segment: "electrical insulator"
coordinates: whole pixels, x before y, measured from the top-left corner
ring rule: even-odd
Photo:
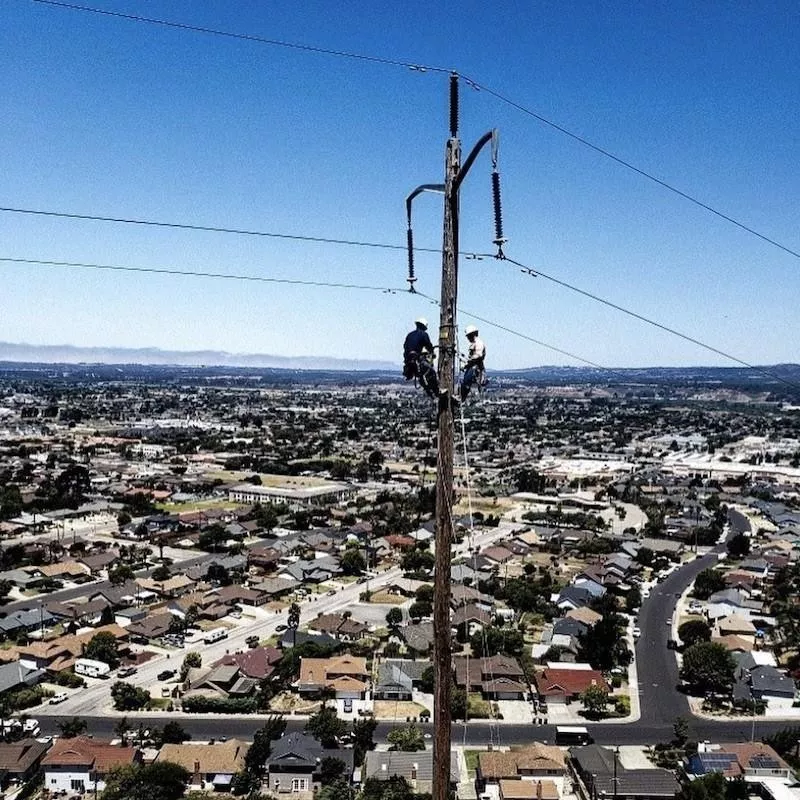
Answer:
[[[459,109],[458,75],[453,73],[450,77],[450,135],[454,138],[458,135]]]
[[[410,285],[410,291],[414,292],[414,283],[416,280],[415,274],[414,259],[413,232],[410,226],[407,230],[407,240],[408,262],[408,281]]]
[[[494,242],[502,252],[502,245],[507,241],[503,235],[502,206],[501,199],[500,178],[499,174],[496,170],[492,172],[492,188],[494,215],[495,231],[495,237]]]

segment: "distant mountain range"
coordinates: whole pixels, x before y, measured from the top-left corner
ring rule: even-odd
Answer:
[[[306,356],[290,357],[261,354],[234,354],[223,351],[175,351],[147,348],[78,347],[70,345],[51,345],[43,346],[0,342],[0,373],[26,375],[33,373],[51,378],[70,380],[120,379],[197,380],[235,379],[297,384],[317,380],[327,384],[346,383],[384,383],[402,380],[399,365],[390,362]],[[611,369],[549,365],[516,370],[496,370],[489,366],[490,387],[518,385],[599,385],[635,387],[686,387],[707,392],[725,388],[750,393],[764,393],[800,401],[800,364],[788,363],[751,368],[703,366],[673,367],[623,367]]]
[[[222,366],[298,370],[353,371],[398,371],[398,366],[390,362],[308,356],[289,357],[266,354],[242,354],[211,350],[197,351],[174,351],[155,348],[79,347],[71,345],[35,345],[0,342],[0,361],[30,363],[63,364],[171,365],[200,367],[207,366]]]

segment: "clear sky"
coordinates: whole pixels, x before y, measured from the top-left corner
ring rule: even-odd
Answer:
[[[185,32],[17,0],[5,0],[0,11],[0,164],[0,205],[405,244],[404,196],[419,183],[442,181],[447,124],[447,76]],[[800,47],[800,4],[720,1],[432,3],[85,0],[96,7],[267,37],[457,69],[785,245],[800,251]],[[507,254],[755,363],[797,361],[800,259],[755,238],[485,93],[462,87],[462,133],[465,152],[487,128],[500,128]],[[133,346],[399,360],[402,338],[420,312],[436,320],[436,308],[411,295],[1,264],[0,341],[46,344]],[[405,288],[406,253],[1,214],[0,256],[261,275]],[[460,307],[608,366],[727,364],[725,360],[506,264],[461,260]],[[462,193],[462,248],[473,252],[493,250],[488,153],[477,162]],[[508,368],[576,362],[481,323],[491,366]],[[429,195],[416,203],[416,244],[437,247],[441,242],[441,198]],[[440,257],[419,253],[419,289],[438,297]]]

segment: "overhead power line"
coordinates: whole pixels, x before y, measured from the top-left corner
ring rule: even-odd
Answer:
[[[399,245],[344,239],[320,237],[217,226],[209,226],[197,224],[151,220],[147,219],[118,217],[10,207],[0,207],[0,212],[46,217],[122,224],[182,230],[290,240],[392,250],[405,250],[407,245]],[[415,248],[421,251],[437,253],[441,250],[434,248]]]
[[[264,283],[375,291],[389,294],[404,293],[405,289],[367,285],[295,279],[267,277],[260,276],[187,270],[182,270],[175,268],[164,268],[129,266],[22,258],[0,257],[0,262],[44,266],[120,272],[159,274],[167,275],[210,278]]]
[[[524,273],[532,277],[541,277],[594,301],[602,304],[638,320],[727,359],[737,364],[800,390],[800,385],[785,379],[769,370],[739,358],[732,354],[648,317],[600,296],[541,271],[537,268],[533,268],[511,258],[505,257],[500,259],[518,267]]]
[[[76,268],[80,269],[119,272],[158,274],[183,277],[221,279],[238,281],[320,287],[350,290],[364,290],[396,295],[409,295],[405,288],[385,287],[355,284],[275,278],[242,274],[209,272],[197,270],[185,270],[174,268],[166,268],[103,264],[0,256],[0,263],[27,265],[37,265],[58,268]],[[624,376],[607,367],[555,346],[468,311],[459,309],[461,313],[537,345],[585,364],[615,374],[624,380]],[[418,291],[417,295],[426,299],[438,306],[439,300]]]
[[[193,231],[289,240],[388,250],[406,250],[406,245],[327,237],[302,235],[268,231],[143,219],[14,207],[0,207],[0,212],[47,217]],[[796,388],[800,387],[766,370],[692,336],[684,333],[594,293],[511,258],[505,257],[504,261],[519,268],[525,273],[534,277],[541,277],[560,286],[700,347],[710,352]],[[85,265],[86,268],[105,269],[116,269],[120,271],[157,271],[143,268],[117,267],[106,265]],[[496,259],[496,254],[463,252],[459,253],[467,259]],[[414,246],[416,251],[440,254],[439,248]],[[278,280],[241,276],[241,279],[268,282],[274,282]],[[71,266],[83,266],[69,262],[51,262],[52,265]],[[570,353],[561,351],[557,348],[550,348],[565,355],[573,357]],[[217,277],[210,273],[197,273],[202,276]],[[585,361],[590,366],[605,368],[600,365]],[[383,291],[383,287],[361,287]],[[174,274],[191,274],[178,271]],[[29,263],[44,263],[34,260]],[[305,282],[311,285],[318,285],[313,282]],[[229,277],[221,273],[218,277]],[[300,285],[304,281],[294,281]],[[167,270],[164,274],[173,274]]]
[[[601,146],[549,119],[505,95],[475,80],[462,75],[463,79],[478,90],[483,91],[507,105],[540,122],[629,170],[725,221],[794,257],[800,258],[800,252],[762,233],[748,225],[702,201],[696,197],[682,190]]]
[[[40,4],[78,11],[181,30],[293,50],[391,66],[398,66],[420,71],[442,72],[449,73],[450,69],[429,65],[423,65],[401,60],[286,41],[231,31],[228,31],[135,14],[131,14],[55,0],[32,0]]]
[[[146,16],[126,13],[58,0],[32,0],[42,5],[114,18],[248,42],[256,44],[382,65],[407,68],[418,72],[455,73],[474,89],[485,92],[500,102],[549,127],[621,166],[766,243],[771,245],[796,258],[800,258],[800,251],[784,244],[662,179],[581,135],[574,132],[503,93],[457,70],[440,66],[328,48],[195,25]]]

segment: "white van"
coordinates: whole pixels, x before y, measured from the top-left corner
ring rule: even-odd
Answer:
[[[222,640],[228,638],[228,629],[221,627],[206,632],[203,639],[206,644],[214,643]]]

